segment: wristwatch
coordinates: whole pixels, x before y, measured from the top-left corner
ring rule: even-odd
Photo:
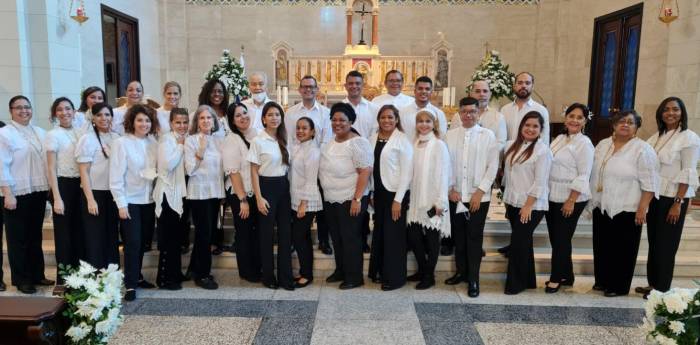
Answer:
[[[684,202],[684,200],[683,199],[679,197],[675,197],[674,199],[674,203],[681,204],[685,203]]]

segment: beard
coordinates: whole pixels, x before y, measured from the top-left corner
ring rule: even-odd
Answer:
[[[516,90],[516,94],[517,98],[522,99],[528,99],[531,95],[531,91],[530,91],[526,89],[521,89],[517,91]]]

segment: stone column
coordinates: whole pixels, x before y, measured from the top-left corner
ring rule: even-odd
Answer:
[[[346,13],[346,45],[352,45],[352,10],[348,10]]]
[[[375,9],[372,14],[372,41],[371,45],[373,46],[377,46],[378,42],[378,10]]]

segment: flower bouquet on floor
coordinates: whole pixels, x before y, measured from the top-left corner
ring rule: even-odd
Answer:
[[[228,93],[232,96],[233,100],[240,100],[250,97],[250,92],[248,82],[245,76],[245,71],[243,65],[237,62],[228,49],[224,49],[221,57],[218,63],[213,65],[210,71],[207,72],[204,77],[207,80],[218,79],[223,83]]]
[[[83,345],[106,344],[123,322],[123,318],[120,314],[122,305],[121,300],[121,291],[123,283],[123,275],[116,264],[111,264],[105,269],[99,271],[84,261],[80,261],[80,266],[76,268],[69,266],[65,267],[61,265],[59,274],[64,277],[66,289],[64,296],[67,306],[63,314],[70,320],[71,327],[65,332],[70,344]]]
[[[669,345],[673,344],[684,345],[697,345],[700,334],[700,289],[694,289],[674,288],[665,293],[654,290],[649,294],[647,302],[645,306],[645,315],[642,327],[646,333],[647,340],[654,344]]]

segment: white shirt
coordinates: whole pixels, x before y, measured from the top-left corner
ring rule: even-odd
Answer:
[[[287,109],[284,120],[285,126],[288,136],[288,145],[290,152],[293,152],[295,146],[299,144],[295,134],[297,121],[302,117],[308,117],[313,121],[315,133],[314,141],[319,147],[333,139],[333,135],[330,118],[330,111],[328,108],[317,102],[308,110],[301,102]]]
[[[360,136],[357,136],[340,143],[334,140],[331,141],[322,147],[319,173],[319,177],[324,193],[324,201],[332,203],[342,203],[354,198],[355,189],[358,177],[357,169],[367,168],[371,168],[373,164],[373,156],[370,145],[368,140]],[[367,195],[369,190],[369,184],[362,195]]]
[[[262,104],[259,106],[256,105],[252,97],[242,101],[243,104],[247,107],[248,113],[251,118],[251,123],[253,127],[259,130],[264,130],[264,127],[262,123],[262,110],[265,104],[272,101],[272,100],[266,97]]]
[[[659,138],[658,132],[646,141],[657,151],[659,163],[660,187],[659,194],[666,197],[675,198],[678,191],[678,184],[688,184],[688,189],[684,198],[691,198],[695,196],[695,191],[699,185],[697,169],[698,157],[700,150],[700,138],[692,131],[688,129],[674,134],[674,131],[668,131]]]
[[[552,153],[548,146],[543,141],[538,140],[531,156],[524,162],[518,163],[520,155],[533,143],[527,142],[521,146],[520,151],[504,157],[504,167],[505,190],[503,199],[505,203],[514,207],[522,208],[525,204],[529,196],[535,197],[536,200],[532,207],[532,210],[548,210],[548,182],[552,159]],[[514,141],[507,141],[505,149],[507,151]],[[513,156],[515,160],[514,165],[510,163]]]
[[[109,176],[110,190],[118,208],[124,208],[131,204],[143,205],[153,203],[153,181],[156,176],[156,159],[158,146],[155,138],[149,135],[143,138],[139,138],[132,134],[128,134],[115,140],[112,146]]]
[[[30,124],[25,127],[11,120],[6,126],[0,129],[0,159],[2,164],[0,172],[0,186],[8,186],[15,197],[41,191],[47,191],[49,188],[46,176],[46,157],[42,143],[45,139],[46,133],[42,128]]]
[[[450,188],[461,194],[462,203],[469,202],[473,193],[479,188],[483,193],[482,202],[490,201],[492,186],[499,168],[499,145],[494,135],[490,130],[475,125],[471,128],[460,127],[451,129],[447,132],[446,141],[449,152],[451,165]]]
[[[85,125],[89,123],[89,119],[85,112],[77,111],[74,114],[74,115],[72,123],[72,127],[78,129],[83,128]]]
[[[373,100],[372,98],[372,103],[377,106],[377,110],[378,109],[385,105],[390,104],[394,105],[398,110],[409,105],[415,102],[415,98],[411,96],[400,93],[398,95],[394,96],[388,93],[377,96]]]
[[[413,176],[410,188],[411,189],[409,207],[407,214],[407,223],[413,223],[432,230],[440,231],[443,237],[449,237],[451,232],[450,227],[450,217],[449,212],[443,212],[442,217],[432,217],[440,220],[436,225],[428,215],[427,212],[434,207],[449,210],[448,189],[450,170],[450,160],[447,146],[444,141],[438,139],[433,136],[424,147],[418,147],[418,140],[414,144]]]
[[[258,176],[275,177],[285,176],[289,167],[283,162],[283,158],[278,141],[272,137],[264,130],[261,130],[251,143],[249,151],[246,159],[253,164],[259,165],[258,172]]]
[[[658,195],[659,181],[657,166],[658,162],[653,148],[641,139],[635,137],[629,141],[616,153],[612,154],[612,142],[611,137],[601,140],[595,148],[594,157],[594,162],[591,180],[592,197],[588,207],[590,209],[599,208],[611,218],[622,212],[636,212],[641,198],[642,191],[653,192]],[[601,168],[602,162],[607,159],[607,163],[601,177]],[[599,180],[601,180],[602,191],[598,191]]]
[[[523,106],[522,109],[518,109],[517,105],[514,101],[505,105],[500,109],[505,119],[508,133],[507,138],[509,140],[513,140],[517,139],[519,126],[522,119],[529,111],[537,111],[544,117],[544,125],[542,129],[540,138],[545,144],[549,144],[550,140],[549,125],[549,117],[548,110],[543,106],[530,98]]]
[[[126,105],[121,106],[113,109],[113,116],[111,126],[112,131],[113,131],[120,135],[120,136],[125,134],[124,124],[125,116],[128,109]]]
[[[417,104],[414,101],[412,104],[399,110],[399,114],[401,125],[405,133],[413,144],[417,136],[416,133],[416,115],[419,110],[427,109],[433,111],[437,116],[440,132],[441,139],[444,139],[447,131],[448,124],[444,112],[437,107],[429,103],[423,108],[419,108]]]
[[[189,178],[187,185],[187,199],[193,200],[220,199],[224,198],[224,181],[221,148],[221,143],[223,139],[213,135],[208,137],[207,145],[203,156],[203,160],[199,161],[195,156],[199,148],[199,137],[205,134],[200,133],[188,136],[185,141],[185,170]]]
[[[242,179],[245,192],[249,196],[253,196],[253,191],[251,179],[250,164],[247,159],[249,149],[241,137],[237,134],[233,133],[229,133],[224,140],[223,161],[223,166],[225,177],[225,187],[231,194],[235,194],[231,184],[230,174],[239,173]],[[257,135],[258,131],[251,127],[249,131],[245,134],[246,140],[250,143]]]
[[[158,133],[162,135],[171,131],[170,124],[170,110],[165,110],[162,106],[156,110],[159,127]]]
[[[55,152],[56,156],[56,164],[57,176],[62,177],[80,177],[78,166],[75,160],[75,149],[79,136],[78,131],[75,127],[68,129],[58,126],[48,132],[44,141],[44,150],[47,151]]]
[[[479,121],[479,125],[484,128],[491,130],[494,134],[499,146],[499,151],[503,151],[507,138],[507,130],[505,118],[500,112],[493,108],[487,107],[480,117]],[[461,119],[458,112],[456,113],[451,120],[450,128],[457,128],[462,126]]]
[[[379,164],[381,183],[388,191],[395,193],[394,201],[401,203],[406,193],[409,189],[413,172],[413,146],[406,135],[396,128],[392,133],[381,152],[379,162],[374,164]],[[378,134],[375,133],[369,142],[375,147],[378,139]]]
[[[356,130],[357,130],[362,137],[369,139],[378,129],[378,123],[377,119],[378,107],[363,97],[357,105],[352,104],[347,97],[342,102],[350,104],[356,112],[356,119],[352,126]]]
[[[594,148],[589,137],[581,133],[570,136],[563,134],[557,136],[550,146],[553,156],[549,179],[549,200],[556,203],[564,203],[569,197],[572,189],[580,193],[576,201],[577,202],[589,201],[591,195],[590,186],[590,179],[594,153]]]
[[[168,204],[170,208],[180,215],[183,213],[183,204],[182,200],[186,194],[186,183],[184,165],[184,144],[178,144],[175,132],[165,132],[159,138],[156,164],[158,176],[154,187],[153,198],[156,204],[155,212],[157,216],[161,216],[163,196],[167,199]]]
[[[94,131],[89,131],[78,140],[75,151],[75,155],[77,163],[90,163],[89,170],[89,177],[92,190],[109,191],[109,159],[111,156],[111,148],[113,141],[117,139],[119,135],[113,132],[105,133],[100,133],[100,140],[99,142]],[[104,147],[104,151],[108,157],[105,157],[101,147]]]
[[[290,174],[291,206],[294,211],[297,211],[301,201],[307,200],[306,212],[312,212],[322,210],[322,201],[320,192],[318,186],[318,175],[321,153],[319,148],[313,140],[309,140],[296,146],[292,153]]]

